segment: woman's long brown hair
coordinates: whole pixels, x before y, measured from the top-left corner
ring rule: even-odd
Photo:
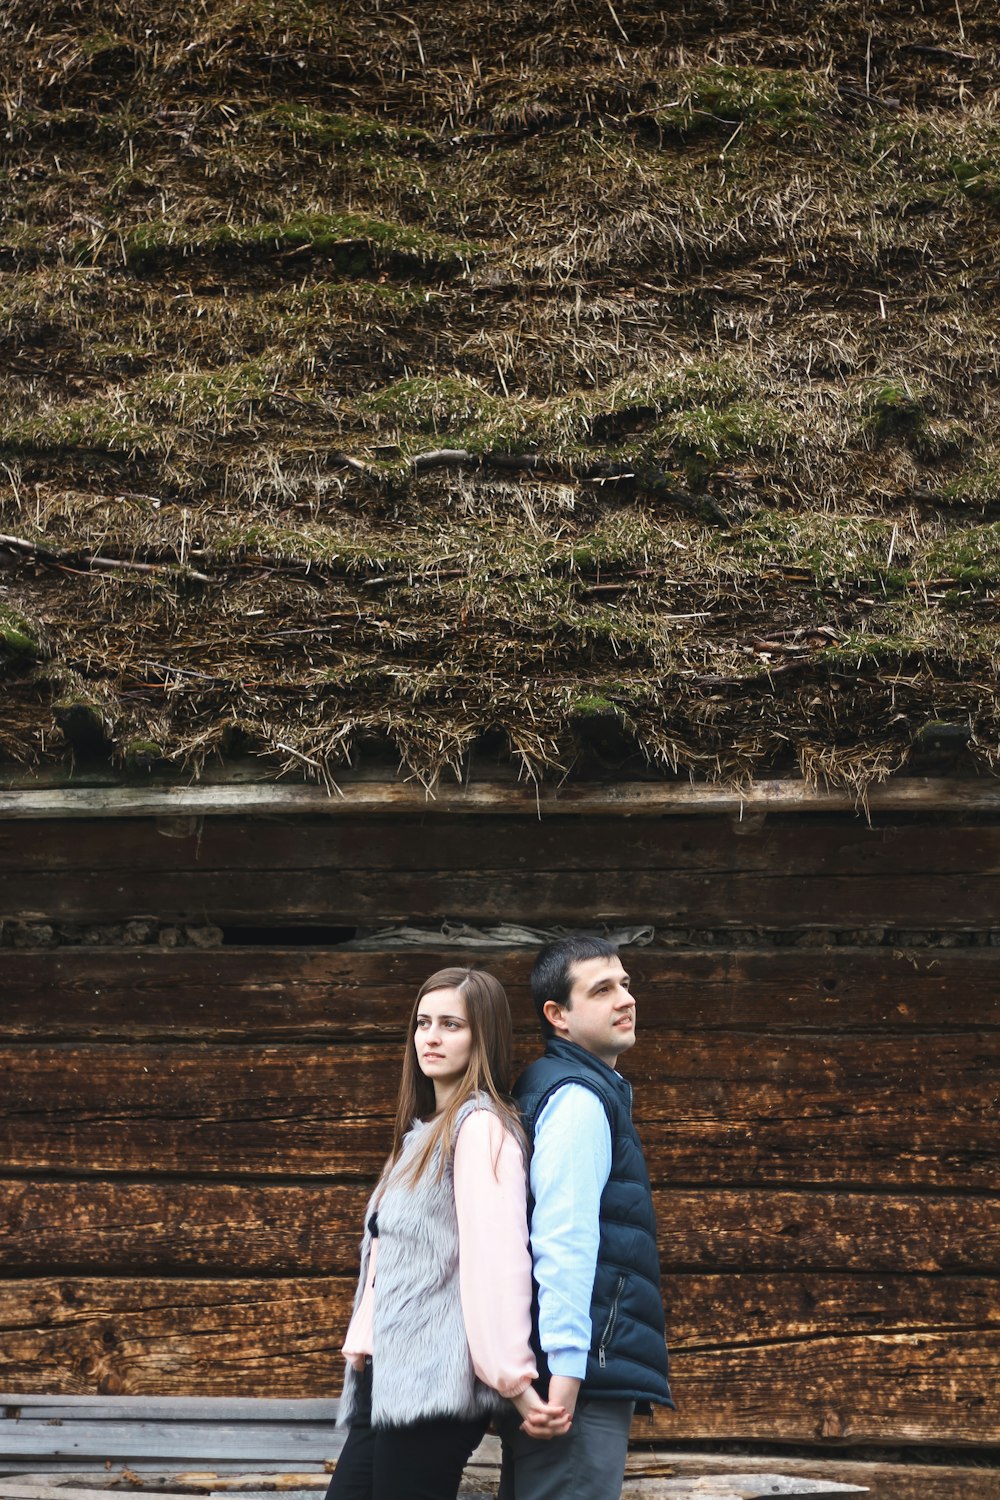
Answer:
[[[512,1062],[512,1031],[509,1005],[502,984],[486,970],[455,967],[437,971],[421,986],[410,1015],[392,1148],[383,1178],[391,1171],[402,1151],[404,1139],[416,1119],[432,1117],[435,1107],[434,1085],[419,1069],[415,1045],[416,1018],[421,1001],[434,990],[457,989],[464,1000],[472,1041],[468,1066],[455,1095],[420,1146],[408,1175],[411,1183],[419,1180],[439,1145],[438,1177],[442,1177],[454,1147],[454,1126],[458,1112],[473,1093],[487,1094],[502,1123],[524,1145],[524,1133],[516,1110],[509,1098]]]

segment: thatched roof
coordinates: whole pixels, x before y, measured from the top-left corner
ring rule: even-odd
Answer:
[[[6,122],[0,252],[0,663],[5,695],[0,754],[22,764],[93,753],[133,766],[259,752],[263,774],[329,772],[362,743],[390,744],[422,776],[461,765],[477,743],[542,775],[564,773],[585,743],[611,766],[648,765],[731,779],[781,765],[855,786],[903,765],[936,725],[953,724],[982,763],[996,759],[1000,478],[996,302],[1000,261],[999,29],[992,0],[797,6],[584,0],[545,7],[470,0],[350,5],[313,0],[25,1],[0,19]]]

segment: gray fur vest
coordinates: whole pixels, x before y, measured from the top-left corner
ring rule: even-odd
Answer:
[[[379,1198],[377,1189],[366,1209],[360,1276],[354,1306],[357,1310],[366,1280],[371,1249],[370,1218],[376,1207],[379,1241],[374,1304],[372,1418],[375,1427],[398,1426],[440,1417],[471,1418],[492,1413],[504,1405],[501,1396],[476,1378],[464,1324],[459,1288],[459,1240],[451,1159],[438,1181],[439,1152],[435,1152],[416,1185],[404,1181],[410,1163],[429,1125],[417,1120],[405,1138],[402,1152]],[[337,1425],[349,1424],[355,1401],[356,1374],[348,1364]],[[469,1112],[491,1105],[487,1096],[475,1096],[457,1113],[456,1132]]]

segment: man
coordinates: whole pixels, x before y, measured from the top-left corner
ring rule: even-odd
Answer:
[[[499,1500],[620,1500],[629,1429],[634,1410],[656,1403],[671,1406],[652,1196],[641,1146],[631,1120],[631,1087],[616,1070],[619,1057],[635,1043],[635,1000],[617,949],[603,938],[581,935],[558,940],[539,952],[531,976],[533,998],[546,1042],[544,1054],[527,1068],[515,1087],[531,1149],[529,1211],[534,1280],[533,1335],[543,1396],[571,1415],[569,1433],[540,1442],[512,1426],[506,1433]]]

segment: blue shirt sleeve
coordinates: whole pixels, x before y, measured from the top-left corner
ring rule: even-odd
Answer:
[[[530,1230],[534,1273],[539,1289],[539,1338],[552,1374],[584,1378],[592,1333],[590,1309],[599,1245],[599,1203],[611,1171],[612,1147],[610,1126],[601,1099],[586,1086],[570,1083],[556,1090],[538,1115],[530,1167],[530,1185],[534,1202]]]

